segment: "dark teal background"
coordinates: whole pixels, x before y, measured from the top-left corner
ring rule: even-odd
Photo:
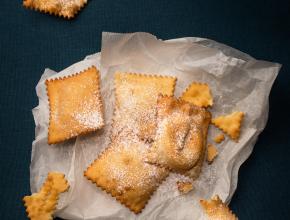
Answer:
[[[230,206],[242,220],[247,219],[281,220],[290,219],[290,169],[289,165],[290,149],[289,107],[290,101],[290,0],[267,1],[257,0],[229,1],[217,0],[213,1],[199,0],[178,1],[146,0],[90,0],[88,4],[75,20],[70,21],[24,9],[21,1],[1,0],[0,5],[0,92],[1,99],[0,108],[1,117],[0,136],[0,164],[1,168],[0,187],[0,220],[16,220],[27,219],[21,198],[30,193],[29,184],[29,169],[31,149],[31,144],[34,138],[34,124],[31,109],[38,104],[35,92],[35,87],[45,67],[58,71],[87,56],[100,50],[102,31],[125,32],[145,31],[153,34],[162,39],[167,39],[188,36],[196,36],[210,38],[229,45],[260,59],[278,62],[283,65],[270,96],[270,112],[267,127],[258,140],[253,153],[240,170],[238,188]]]

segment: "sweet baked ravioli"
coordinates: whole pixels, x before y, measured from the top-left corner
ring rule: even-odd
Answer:
[[[157,98],[159,94],[163,94],[171,96],[173,95],[176,81],[176,78],[164,76],[149,75],[129,73],[117,73],[115,75],[115,87],[116,95],[115,110],[114,121],[118,122],[113,124],[113,136],[121,130],[119,129],[129,129],[143,140],[146,142],[152,140],[155,134],[156,126],[156,108]]]
[[[93,66],[88,69],[74,75],[62,78],[46,80],[47,92],[49,103],[50,112],[48,134],[48,144],[55,144],[77,136],[83,134],[102,128],[104,126],[103,109],[100,93],[99,82],[99,71]]]
[[[69,19],[74,17],[87,2],[87,0],[23,0],[23,5],[24,7],[51,14]]]
[[[151,196],[158,186],[169,174],[168,170],[149,164],[144,161],[145,152],[153,138],[156,128],[156,106],[158,94],[162,94],[172,96],[174,92],[176,78],[160,76],[135,74],[129,73],[115,73],[115,113],[112,128],[111,144],[88,168],[84,174],[91,181],[111,195],[135,213],[140,213],[147,203]]]
[[[159,96],[157,104],[157,130],[155,140],[151,148],[149,148],[146,160],[151,163],[159,165],[167,168],[174,172],[183,173],[189,170],[195,166],[203,154],[206,142],[207,130],[210,120],[210,113],[205,109],[191,104],[185,101],[176,99],[175,97]]]

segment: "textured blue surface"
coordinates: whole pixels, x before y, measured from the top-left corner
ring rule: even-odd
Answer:
[[[21,199],[24,195],[29,194],[29,170],[31,143],[34,137],[34,125],[31,109],[37,105],[37,100],[34,89],[45,67],[58,71],[81,59],[86,55],[100,50],[101,31],[124,32],[146,31],[164,39],[188,36],[197,36],[209,38],[229,45],[247,53],[257,58],[281,63],[283,66],[270,95],[270,113],[267,127],[258,140],[253,153],[240,170],[238,189],[230,206],[241,219],[290,219],[290,192],[289,188],[290,178],[289,158],[290,152],[289,129],[290,85],[290,0],[269,1],[265,0],[222,1],[190,0],[186,1],[144,0],[90,0],[89,3],[76,19],[69,21],[36,12],[23,9],[20,1],[2,0],[0,4],[0,109],[0,164],[1,168],[0,189],[0,219],[11,220],[27,219],[25,213]]]

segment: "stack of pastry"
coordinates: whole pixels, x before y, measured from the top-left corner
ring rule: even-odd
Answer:
[[[240,131],[240,125],[244,114],[238,111],[226,116],[220,116],[211,120],[211,113],[206,109],[214,104],[208,84],[192,83],[179,98],[173,97],[177,78],[169,76],[147,75],[131,73],[115,73],[115,108],[110,136],[111,140],[109,145],[87,169],[84,173],[85,177],[110,194],[136,214],[141,212],[160,183],[166,179],[171,171],[188,177],[193,181],[199,176],[208,151],[207,159],[211,162],[217,155],[217,150],[212,144],[206,150],[208,129],[210,122],[230,136],[233,140],[237,141]],[[57,144],[67,140],[102,128],[105,124],[99,83],[100,79],[99,72],[94,66],[77,74],[62,78],[47,80],[46,82],[50,113],[49,117],[48,144]],[[55,209],[58,194],[68,189],[68,185],[55,181],[61,190],[53,198],[53,206],[49,206],[49,199],[50,191],[40,190],[39,194],[24,198],[29,216],[33,219],[38,219],[43,215],[50,217]],[[193,189],[191,182],[178,181],[177,186],[181,193],[187,193]],[[40,198],[43,205],[38,207],[38,212],[34,211],[36,202],[30,199]],[[213,206],[208,207],[204,199],[201,203],[202,207],[208,208],[208,213],[212,214]],[[220,135],[215,138],[216,144],[224,141],[224,136]],[[220,206],[221,200],[214,200],[216,205]],[[50,207],[48,211],[43,212],[43,208],[48,206]],[[62,174],[48,174],[59,176],[63,179]],[[228,210],[225,204],[221,210]],[[53,179],[49,175],[48,180]]]
[[[88,168],[85,172],[85,176],[134,212],[140,213],[160,183],[172,172],[181,173],[194,179],[198,177],[204,159],[207,131],[211,119],[211,115],[205,108],[194,105],[189,101],[186,101],[187,93],[186,91],[181,98],[177,99],[173,97],[174,93],[176,78],[164,76],[145,75],[130,73],[115,73],[115,109],[114,118],[111,135],[111,144]]]

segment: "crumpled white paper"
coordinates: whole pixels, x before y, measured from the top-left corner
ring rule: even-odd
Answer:
[[[199,198],[209,198],[216,194],[220,195],[222,200],[229,202],[236,188],[238,179],[238,170],[242,163],[248,158],[259,135],[266,125],[268,113],[268,98],[271,87],[281,67],[280,64],[257,60],[235,49],[208,39],[198,38],[182,38],[165,41],[159,40],[154,36],[147,33],[119,34],[112,33],[103,33],[101,53],[94,54],[58,73],[46,68],[36,88],[39,104],[33,111],[36,127],[35,131],[36,137],[32,145],[32,158],[30,170],[31,191],[36,192],[41,186],[50,170],[64,172],[70,184],[70,190],[61,195],[57,208],[56,215],[65,219],[80,220],[119,220],[123,219],[130,220],[136,219],[141,220],[181,220],[204,219],[204,215],[199,204]],[[195,190],[186,195],[180,195],[176,187],[176,181],[188,178],[172,173],[167,180],[158,188],[141,214],[136,215],[120,204],[113,198],[98,188],[84,177],[83,173],[86,168],[109,143],[108,138],[114,105],[113,75],[115,71],[134,72],[176,76],[178,79],[175,94],[177,98],[189,84],[194,81],[207,83],[210,87],[214,98],[214,106],[210,110],[214,117],[223,114],[227,114],[236,110],[246,112],[239,143],[235,143],[228,138],[221,144],[217,145],[219,154],[211,166],[205,163],[200,178],[194,182]],[[48,100],[44,83],[46,79],[69,75],[90,67],[94,65],[101,70],[101,91],[105,109],[106,127],[99,131],[61,144],[53,145],[47,145],[47,135],[49,116]],[[212,143],[213,137],[220,131],[211,125],[209,132],[208,142]]]

